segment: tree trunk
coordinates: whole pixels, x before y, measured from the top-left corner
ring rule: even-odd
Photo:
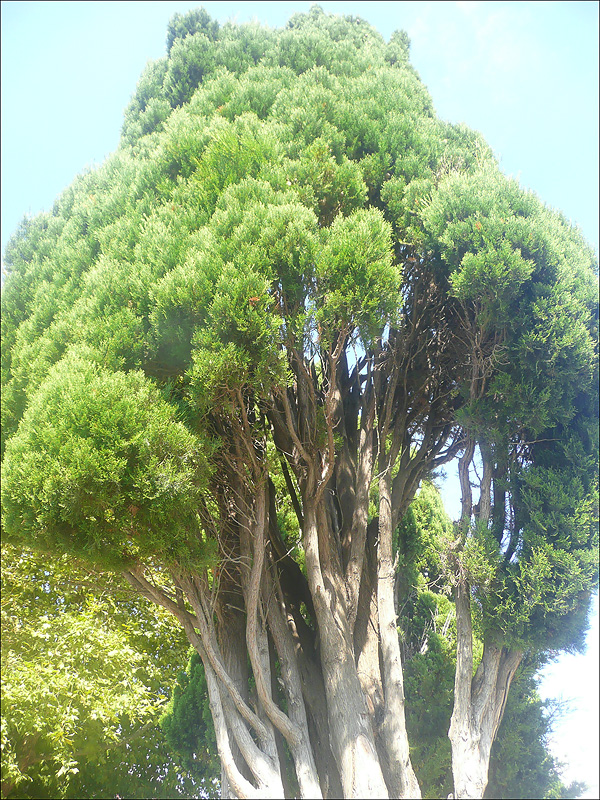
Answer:
[[[395,567],[393,560],[392,545],[391,469],[386,469],[379,480],[380,502],[377,591],[384,694],[383,740],[385,744],[387,760],[388,783],[394,797],[407,798],[421,798],[420,789],[411,763],[405,719],[403,677],[394,599]]]
[[[491,748],[501,721],[512,680],[522,658],[523,652],[497,646],[487,640],[484,644],[483,656],[474,677],[470,594],[468,584],[461,582],[456,589],[457,645],[457,662],[455,682],[454,707],[449,732],[452,751],[452,766],[454,782],[454,797],[458,800],[469,798],[482,798],[487,784]]]
[[[143,595],[167,608],[180,620],[204,663],[223,774],[222,791],[235,797],[283,797],[291,757],[300,797],[420,798],[420,789],[411,764],[405,719],[403,677],[394,598],[395,568],[392,543],[394,527],[417,489],[421,476],[454,456],[457,440],[441,451],[453,431],[451,425],[432,426],[424,421],[436,389],[427,357],[422,365],[427,378],[412,379],[414,358],[425,358],[411,325],[406,338],[395,334],[384,348],[378,345],[364,369],[357,361],[349,375],[345,330],[319,358],[319,368],[291,345],[287,355],[294,384],[274,389],[268,398],[257,399],[247,390],[232,390],[226,410],[211,417],[215,432],[225,444],[218,452],[209,505],[202,509],[202,525],[219,546],[218,566],[172,575],[176,593],[154,585],[138,569],[127,578]],[[300,525],[304,563],[293,560],[285,532],[278,529],[278,502],[290,503]],[[378,514],[369,520],[374,465],[379,469],[380,493]],[[283,465],[281,474],[269,451],[273,445]],[[392,369],[392,377],[384,379],[383,367]],[[447,398],[446,387],[440,383],[440,397]]]
[[[333,751],[339,770],[345,798],[388,797],[388,791],[383,776],[369,719],[367,707],[359,680],[348,634],[347,620],[330,580],[326,585],[319,556],[319,535],[317,527],[317,509],[308,501],[304,511],[306,564],[320,635],[321,661],[327,699],[330,736]]]

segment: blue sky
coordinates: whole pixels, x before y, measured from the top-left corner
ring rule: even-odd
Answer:
[[[502,168],[579,226],[598,254],[598,2],[325,2],[319,3],[326,11],[363,16],[387,39],[395,29],[404,28],[412,39],[411,60],[431,93],[438,116],[453,122],[463,122],[482,133],[498,157]],[[84,168],[101,162],[118,144],[123,112],[146,62],[164,55],[167,23],[172,14],[196,7],[200,2],[2,2],[2,221],[1,250],[23,216],[50,208],[55,198]],[[547,673],[542,693],[571,699],[573,710],[556,733],[556,751],[571,764],[565,777],[589,782],[589,797],[598,797],[598,618],[595,614],[587,656],[565,657]],[[311,2],[237,2],[203,2],[210,14],[223,22],[234,17],[239,23],[254,18],[273,27],[283,26],[293,12],[309,10]]]

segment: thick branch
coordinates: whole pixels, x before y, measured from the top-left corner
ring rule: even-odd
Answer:
[[[402,665],[394,604],[394,584],[395,572],[392,549],[391,469],[386,469],[379,479],[380,501],[377,591],[382,669],[385,701],[384,706],[384,743],[387,751],[389,771],[387,777],[391,794],[403,798],[417,798],[422,795],[411,763],[405,717]]]
[[[310,743],[306,713],[302,693],[302,684],[289,629],[285,623],[283,612],[284,606],[281,588],[270,583],[264,587],[263,593],[267,611],[268,622],[280,662],[282,679],[287,696],[289,713],[294,735],[286,738],[294,759],[301,796],[307,798],[318,798],[322,796]],[[277,581],[276,572],[274,580]]]
[[[455,674],[454,705],[449,734],[451,740],[455,737],[459,738],[470,734],[471,729],[470,720],[471,700],[472,702],[471,687],[473,672],[473,648],[471,610],[469,587],[466,581],[461,578],[455,590],[455,606],[457,626],[457,661]]]
[[[290,744],[297,745],[300,737],[300,733],[285,714],[276,706],[271,696],[270,687],[267,682],[261,662],[261,658],[258,648],[257,630],[258,626],[258,610],[261,582],[263,575],[266,540],[265,533],[267,516],[266,497],[267,490],[265,485],[257,488],[255,507],[255,517],[253,551],[253,561],[248,589],[247,604],[247,641],[248,651],[255,679],[259,699],[269,719],[284,736]]]
[[[346,569],[346,582],[348,590],[348,623],[352,631],[356,620],[366,543],[369,505],[369,494],[373,471],[373,429],[375,406],[374,395],[371,395],[369,405],[361,420],[360,441],[357,475],[356,497],[351,532],[350,556]]]
[[[200,590],[195,585],[192,579],[183,576],[179,581],[195,611],[202,643],[207,657],[216,676],[227,690],[235,706],[241,715],[254,729],[262,741],[267,738],[267,730],[258,716],[250,709],[241,696],[237,688],[226,670],[218,654],[218,647],[212,621],[206,614],[202,602]]]

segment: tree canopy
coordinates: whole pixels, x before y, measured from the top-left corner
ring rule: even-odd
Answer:
[[[482,797],[492,750],[517,671],[532,656],[580,646],[591,592],[597,585],[598,333],[597,260],[577,229],[503,172],[480,134],[440,120],[409,58],[409,38],[399,31],[387,42],[362,19],[325,14],[317,5],[279,30],[213,21],[203,9],[171,19],[166,56],[145,68],[125,115],[120,146],[101,168],[82,175],[59,197],[51,211],[24,221],[6,248],[2,311],[3,528],[8,543],[78,559],[100,570],[120,573],[138,593],[174,614],[202,661],[226,796],[419,797],[421,790],[411,759],[405,705],[402,615],[397,586],[437,573],[451,587],[456,624],[456,662],[449,733],[455,797]],[[402,522],[424,479],[458,458],[462,514],[424,553],[414,528]]]
[[[172,683],[186,662],[187,640],[168,613],[139,599],[123,581],[78,567],[65,557],[55,559],[5,545],[2,554],[2,796],[10,798],[105,797],[170,797],[194,795],[206,774],[188,759],[188,772],[173,755],[160,732],[160,715],[165,713]]]

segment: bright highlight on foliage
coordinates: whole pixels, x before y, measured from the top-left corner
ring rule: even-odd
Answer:
[[[361,19],[328,15],[316,7],[279,30],[213,22],[203,9],[174,17],[168,28],[167,56],[147,66],[126,112],[120,147],[101,168],[77,178],[48,213],[24,221],[7,248],[2,307],[3,534],[15,551],[31,548],[124,578],[135,592],[174,615],[195,651],[163,720],[164,734],[183,765],[207,780],[218,752],[222,797],[418,797],[453,793],[456,798],[481,798],[488,785],[507,792],[522,779],[501,774],[492,752],[512,752],[501,718],[525,719],[524,704],[510,698],[511,683],[535,703],[531,675],[548,654],[580,646],[591,593],[597,585],[598,264],[577,230],[503,173],[479,133],[441,121],[409,60],[409,39],[399,31],[387,42]],[[441,467],[458,458],[463,514],[454,524],[445,518],[429,481]],[[557,792],[555,764],[529,778],[535,791]],[[67,627],[93,624],[85,608]],[[13,757],[11,787],[26,774]],[[77,769],[59,748],[65,773]],[[536,742],[545,735],[538,708]]]

